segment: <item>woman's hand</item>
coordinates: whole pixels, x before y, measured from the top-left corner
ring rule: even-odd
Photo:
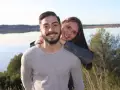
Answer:
[[[36,38],[35,45],[42,44],[43,42],[44,41],[42,36],[40,32],[39,38],[38,36],[37,40]]]

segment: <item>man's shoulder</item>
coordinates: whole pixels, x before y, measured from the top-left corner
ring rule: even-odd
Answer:
[[[61,57],[68,61],[70,64],[75,65],[76,63],[80,63],[80,59],[75,55],[71,52],[65,49],[64,49]]]
[[[34,47],[29,48],[26,50],[24,52],[21,58],[21,63],[24,63],[22,64],[27,63],[31,64],[32,60],[34,57],[33,57],[36,51],[37,47],[36,46],[32,46]]]
[[[38,48],[39,47],[34,46],[32,47],[31,47],[26,50],[25,51],[23,54],[23,55],[28,56],[30,56],[34,54]]]
[[[78,57],[76,55],[69,51],[64,48],[63,53],[65,55],[72,59],[75,58],[73,59],[78,59]]]

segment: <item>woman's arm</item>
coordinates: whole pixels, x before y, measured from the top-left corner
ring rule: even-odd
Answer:
[[[81,61],[83,65],[86,65],[92,63],[93,57],[93,52],[87,49],[82,48],[78,46],[71,42],[66,42],[64,46],[65,48],[66,49],[76,55]]]

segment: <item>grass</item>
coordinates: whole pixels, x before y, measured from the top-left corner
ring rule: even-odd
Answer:
[[[85,90],[120,90],[120,82],[118,82],[119,80],[120,79],[116,80],[118,79],[115,80],[116,77],[112,75],[113,76],[110,76],[108,71],[106,70],[105,69],[100,72],[100,71],[96,66],[94,67],[93,67],[91,71],[89,71],[83,68],[83,74],[84,78]]]

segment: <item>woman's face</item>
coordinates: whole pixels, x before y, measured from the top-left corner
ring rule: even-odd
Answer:
[[[66,24],[66,22],[62,24],[62,29],[61,27],[62,33],[61,32],[62,37],[61,38],[67,41],[74,39],[78,32],[78,26],[76,22],[67,22]]]

